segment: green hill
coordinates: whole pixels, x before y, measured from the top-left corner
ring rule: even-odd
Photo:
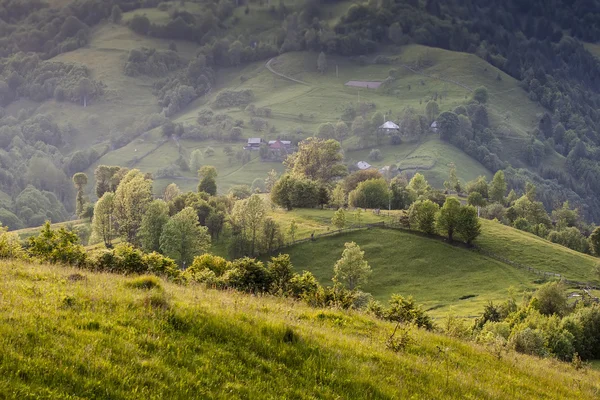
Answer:
[[[483,348],[436,334],[409,328],[410,343],[399,354],[386,349],[385,343],[395,326],[361,314],[315,309],[282,299],[208,290],[198,286],[179,286],[158,280],[152,290],[135,288],[140,279],[77,271],[66,268],[3,262],[0,266],[0,291],[2,295],[0,334],[0,396],[7,398],[110,398],[114,399],[183,398],[362,398],[463,398],[516,399],[545,398],[569,399],[594,398],[598,392],[599,373],[591,370],[577,371],[569,365],[511,353],[498,358]]]
[[[488,302],[504,300],[508,295],[509,289],[518,293],[535,288],[535,282],[539,277],[462,248],[449,245],[440,241],[427,238],[407,232],[389,229],[371,229],[321,238],[314,242],[308,242],[285,249],[298,269],[311,271],[322,284],[331,284],[334,263],[340,258],[346,242],[355,241],[365,253],[365,257],[373,270],[370,280],[362,289],[370,293],[378,300],[385,301],[393,294],[412,295],[418,302],[423,304],[436,316],[445,316],[450,312],[462,317],[476,317]]]

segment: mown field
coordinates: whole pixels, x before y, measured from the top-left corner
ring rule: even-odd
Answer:
[[[366,399],[412,398],[485,399],[592,399],[600,393],[600,373],[590,370],[578,371],[568,364],[510,353],[497,357],[484,348],[436,334],[409,328],[410,343],[399,353],[386,349],[385,343],[395,326],[358,313],[315,309],[280,298],[249,296],[237,293],[206,290],[200,286],[179,286],[162,280],[152,289],[139,289],[139,279],[52,266],[1,262],[0,272],[0,398],[78,398],[151,399],[227,398]]]

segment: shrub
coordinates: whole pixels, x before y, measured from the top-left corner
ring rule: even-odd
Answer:
[[[263,263],[251,258],[246,257],[241,259],[235,260],[232,264],[232,268],[229,272],[228,282],[229,286],[239,290],[253,293],[266,291],[270,287],[272,280],[269,270],[265,267]]]
[[[143,254],[139,249],[135,249],[130,243],[121,243],[114,247],[113,253],[115,257],[116,263],[113,268],[113,272],[130,274],[131,273],[143,273],[147,271],[147,266],[144,262],[143,258]]]
[[[509,345],[516,351],[521,353],[543,357],[547,355],[547,351],[544,345],[544,337],[542,332],[538,329],[534,329],[527,327],[518,329],[514,329],[509,340]]]
[[[138,289],[142,289],[147,290],[155,288],[162,289],[160,281],[157,277],[153,276],[140,276],[130,281],[126,282],[126,286],[131,288]]]
[[[371,150],[368,156],[368,159],[371,161],[379,161],[383,158],[382,155],[381,151],[378,149],[375,149]]]
[[[231,269],[231,263],[221,257],[207,253],[200,256],[195,257],[193,263],[186,269],[186,273],[191,274],[192,277],[204,270],[209,270],[213,272],[216,276],[222,276],[227,270]]]
[[[433,330],[433,321],[421,307],[420,305],[417,305],[413,298],[410,296],[406,298],[400,295],[395,294],[390,297],[388,309],[384,313],[384,319],[396,322],[413,323],[419,327],[425,328],[429,330]]]
[[[22,247],[16,234],[5,232],[0,226],[0,259],[14,259],[18,260],[26,258],[26,254]]]
[[[156,252],[153,252],[148,254],[144,254],[142,258],[142,263],[146,266],[146,271],[153,274],[167,277],[176,279],[181,277],[181,273],[177,265],[174,260]]]
[[[56,231],[52,230],[49,222],[46,223],[38,236],[29,238],[29,253],[41,261],[55,264],[59,263],[77,266],[84,265],[87,255],[83,247],[79,243],[79,239],[76,234],[65,229],[61,228]]]
[[[291,278],[289,283],[290,285],[290,292],[293,297],[300,299],[306,299],[315,295],[320,286],[317,280],[312,273],[304,270],[302,274],[294,274]]]
[[[229,90],[225,90],[219,93],[214,103],[215,107],[221,108],[237,106],[242,106],[251,103],[254,98],[254,94],[251,90],[248,89],[244,90],[237,91]]]

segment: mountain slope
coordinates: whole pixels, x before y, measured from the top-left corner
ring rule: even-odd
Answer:
[[[542,398],[592,398],[597,395],[599,373],[594,371],[579,372],[567,364],[510,353],[498,358],[479,347],[425,331],[408,329],[412,341],[403,352],[395,353],[386,349],[385,342],[395,326],[360,314],[314,309],[281,299],[207,290],[197,286],[183,287],[162,281],[152,290],[137,289],[132,284],[135,279],[54,267],[3,262],[0,266],[0,321],[0,395],[4,397],[99,398],[325,398],[462,398],[517,399]]]

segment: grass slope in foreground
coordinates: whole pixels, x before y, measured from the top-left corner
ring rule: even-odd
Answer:
[[[371,229],[328,237],[290,247],[284,251],[289,254],[296,269],[312,271],[321,284],[331,284],[334,263],[340,258],[346,242],[355,241],[365,253],[365,257],[373,271],[368,283],[362,289],[372,294],[378,300],[386,301],[393,294],[411,295],[420,303],[431,310],[432,315],[440,317],[452,312],[460,316],[474,316],[480,314],[485,304],[491,300],[495,301],[507,299],[509,287],[518,293],[524,290],[534,288],[537,276],[480,255],[468,250],[407,232],[389,229]]]
[[[394,353],[386,349],[384,343],[394,326],[360,314],[314,309],[279,298],[248,296],[236,293],[205,290],[198,286],[184,287],[161,281],[150,291],[133,287],[131,278],[85,272],[85,279],[72,278],[79,271],[58,267],[3,262],[0,266],[0,398],[109,398],[113,399],[270,398],[368,399],[401,398],[510,399],[553,398],[568,399],[595,398],[600,391],[600,374],[594,371],[578,372],[569,365],[511,353],[499,359],[479,347],[425,331],[411,331],[414,341],[404,352]],[[448,368],[437,347],[446,348]]]

